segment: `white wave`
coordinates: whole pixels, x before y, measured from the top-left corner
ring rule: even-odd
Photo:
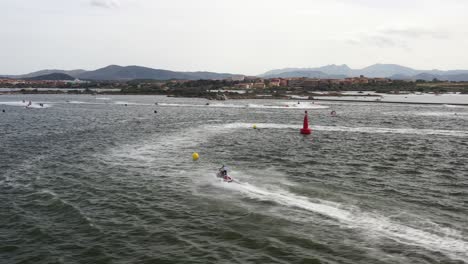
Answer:
[[[67,101],[67,103],[74,104],[89,104],[89,102],[77,101]]]
[[[355,127],[333,126],[312,126],[312,128],[318,131],[338,131],[349,132],[372,133],[381,133],[404,134],[429,135],[444,135],[449,136],[468,137],[468,131],[452,130],[423,129],[405,128],[394,128],[372,127]]]
[[[460,105],[456,105],[444,104],[445,107],[450,108],[468,108],[468,106]]]
[[[153,104],[136,103],[132,102],[121,101],[117,101],[115,102],[114,103],[114,104],[121,105],[134,105],[145,106],[149,106]]]
[[[210,105],[204,105],[190,104],[186,104],[170,103],[157,103],[158,106],[162,106],[177,107],[205,107]]]
[[[51,104],[42,103],[42,106],[41,103],[31,102],[31,104],[29,104],[29,101],[24,102],[20,101],[16,101],[18,102],[0,102],[0,105],[16,106],[30,108],[42,109],[43,108],[48,108],[52,106]]]
[[[94,99],[99,100],[111,100],[111,98],[103,97],[97,97]]]
[[[110,155],[106,155],[102,158],[107,159],[107,156],[112,157],[113,160],[115,157],[123,159],[129,162],[135,162],[138,164],[145,163],[149,164],[153,163],[156,159],[165,158],[171,159],[175,157],[179,157],[183,149],[191,149],[196,147],[201,141],[205,141],[210,135],[224,133],[230,133],[231,131],[228,127],[224,127],[219,125],[204,125],[199,127],[191,128],[165,136],[156,138],[152,137],[138,143],[121,146],[110,150]],[[164,153],[163,157],[156,155],[156,153]]]
[[[253,125],[254,125],[259,129],[299,129],[303,127],[301,125],[287,124],[264,123],[228,123],[230,124],[220,125],[212,125],[212,127],[217,127],[231,129],[252,129]]]
[[[58,197],[58,195],[54,192],[48,189],[41,189],[43,190],[39,190],[38,193],[41,193],[51,195],[49,196],[56,198],[54,197]]]
[[[263,109],[319,109],[324,109],[329,108],[329,106],[307,103],[303,103],[299,104],[295,103],[284,103],[276,105],[272,105],[254,104],[251,103],[247,104],[231,104],[223,103],[199,104],[188,104],[166,103],[157,103],[161,106],[182,107],[202,107],[235,108],[240,108]]]
[[[241,129],[253,129],[253,123],[230,123],[228,124],[211,124],[193,128],[162,137],[154,138],[149,138],[141,142],[122,146],[112,149],[109,156],[120,158],[129,162],[142,163],[140,162],[152,163],[157,159],[178,157],[181,150],[190,151],[195,151],[197,145],[208,140],[210,136],[226,133],[232,133],[236,130]],[[403,128],[360,127],[328,126],[311,126],[314,131],[340,132],[361,133],[382,133],[405,134],[432,135],[442,135],[449,136],[468,137],[468,131],[444,130],[421,129]],[[287,129],[300,131],[299,130],[303,125],[295,124],[255,123],[257,129]],[[162,152],[166,154],[161,157],[155,154]]]
[[[311,109],[326,109],[330,107],[328,106],[312,104],[300,104],[300,105],[292,103],[287,103],[289,104],[277,105],[249,105],[250,108],[254,108],[271,109],[294,109],[298,110]]]
[[[334,126],[311,126],[312,130],[320,131],[337,132],[367,133],[380,133],[403,134],[432,135],[444,135],[449,136],[468,137],[468,131],[454,130],[421,129],[407,128],[395,128],[373,127],[356,127]],[[257,129],[298,129],[302,128],[302,125],[297,124],[286,124],[264,123],[255,123]],[[248,129],[252,128],[253,124],[245,123],[233,123],[229,124],[223,125],[223,127],[231,129]]]
[[[295,109],[326,109],[330,107],[328,106],[322,105],[309,102],[297,102],[299,103],[291,102],[286,102],[282,104],[285,107]]]
[[[243,104],[245,105],[237,104],[211,104],[206,106],[210,107],[214,107],[227,108],[252,108],[252,105],[250,104]]]
[[[403,244],[411,245],[421,247],[436,252],[440,251],[452,258],[468,261],[468,243],[458,231],[447,228],[434,228],[427,230],[409,226],[402,223],[395,222],[384,216],[373,213],[369,213],[363,212],[358,208],[337,203],[318,199],[310,199],[306,197],[296,195],[287,191],[276,188],[272,190],[257,187],[248,183],[231,183],[215,182],[214,185],[223,188],[239,192],[250,198],[265,201],[271,201],[280,205],[304,210],[337,220],[346,227],[362,230],[364,234],[368,234],[374,237],[383,237],[391,239]]]
[[[468,113],[463,112],[457,113],[459,112],[421,112],[419,113],[415,113],[415,115],[421,116],[440,117],[454,118],[458,118],[463,117],[461,118],[468,117]]]
[[[96,105],[103,105],[104,103],[89,102],[81,101],[67,101],[67,103],[72,104],[81,104]]]

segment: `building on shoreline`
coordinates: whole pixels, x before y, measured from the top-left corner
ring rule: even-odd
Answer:
[[[261,82],[257,82],[253,84],[253,88],[259,89],[263,89],[266,88],[266,85],[263,81],[263,79]]]
[[[17,84],[32,85],[43,85],[50,86],[48,85],[58,86],[68,84],[78,84],[89,83],[88,81],[84,81],[79,79],[71,80],[34,80],[14,79],[0,79],[0,84],[19,85]]]
[[[353,77],[341,79],[335,79],[323,78],[325,79],[317,78],[309,78],[305,77],[295,78],[287,78],[287,86],[291,88],[299,88],[310,89],[317,88],[323,86],[348,86],[360,84],[368,84],[372,83],[377,84],[387,84],[393,82],[387,78],[368,78],[362,75],[358,77]]]

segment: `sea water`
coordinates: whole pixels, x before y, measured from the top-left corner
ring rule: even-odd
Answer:
[[[296,102],[276,100],[230,100],[225,102],[153,96],[109,96],[101,97],[74,95],[9,95],[0,97],[0,141],[0,263],[464,263],[468,262],[468,107],[332,102]],[[226,183],[216,179],[215,172],[224,164],[238,183]],[[300,134],[305,109],[313,132],[307,137]],[[25,108],[21,100],[31,101],[35,106],[42,102],[46,107]],[[194,151],[201,155],[196,163],[190,158]],[[334,109],[338,117],[329,115]]]

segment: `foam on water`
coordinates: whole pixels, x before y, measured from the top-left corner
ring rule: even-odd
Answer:
[[[300,102],[296,103],[286,102],[282,104],[286,107],[296,109],[326,109],[330,107],[328,106],[323,105],[307,102]]]
[[[114,104],[121,105],[132,105],[145,106],[149,106],[153,104],[137,103],[131,102],[121,101],[117,101],[115,102],[114,103]]]
[[[72,104],[82,104],[97,105],[102,105],[106,103],[103,103],[92,102],[76,101],[67,101],[67,103]]]
[[[160,106],[177,107],[206,107],[210,105],[204,105],[190,104],[186,104],[170,103],[159,103],[156,105]]]
[[[307,198],[295,195],[286,191],[278,189],[274,190],[275,191],[257,187],[248,183],[243,183],[227,184],[223,182],[219,183],[224,188],[238,191],[251,197],[260,200],[272,201],[285,206],[300,208],[326,216],[345,221],[349,221],[351,218],[351,213],[345,210],[339,209],[337,204],[335,203],[337,206],[330,206],[332,202],[328,201],[327,204],[323,204],[318,199],[314,202],[309,201]]]
[[[217,103],[211,103],[207,105],[206,104],[202,105],[202,104],[196,105],[198,104],[188,104],[166,103],[157,103],[161,106],[182,107],[203,107],[226,108],[239,108],[262,109],[318,109],[324,109],[329,108],[329,106],[307,103],[303,103],[299,104],[295,103],[284,103],[277,105],[272,105],[254,104],[248,103],[250,104],[239,104]]]
[[[154,120],[153,116],[136,112],[124,115],[122,111],[98,111],[107,107],[120,108],[113,102],[96,101],[92,98],[73,96],[78,100],[112,104],[94,108],[97,117],[106,118],[107,122],[74,122],[89,117],[89,111],[51,111],[50,122],[68,120],[59,126],[69,137],[37,137],[42,126],[22,121],[17,137],[8,139],[4,170],[1,175],[2,198],[6,196],[7,210],[18,205],[18,210],[31,210],[30,218],[2,230],[9,237],[24,235],[24,243],[11,240],[14,246],[34,249],[26,251],[19,250],[12,253],[20,258],[51,256],[47,261],[67,255],[79,262],[88,262],[105,256],[99,252],[119,251],[111,258],[123,263],[144,259],[155,262],[164,259],[175,262],[182,259],[193,262],[286,262],[296,259],[316,258],[319,262],[407,263],[468,261],[466,230],[463,220],[464,179],[460,177],[441,179],[425,166],[433,160],[441,160],[433,170],[446,169],[440,176],[463,172],[463,154],[457,156],[457,145],[466,138],[431,137],[434,148],[441,147],[441,157],[418,159],[421,175],[401,179],[402,183],[422,187],[411,196],[380,192],[381,186],[398,188],[396,176],[410,176],[411,172],[391,173],[378,169],[366,176],[380,177],[377,185],[362,186],[366,178],[347,174],[361,171],[360,167],[352,165],[325,164],[327,157],[301,157],[300,153],[315,155],[309,148],[287,153],[289,142],[302,141],[298,131],[303,121],[290,119],[286,111],[278,115],[250,115],[245,119],[246,110],[230,111],[229,120],[247,120],[224,125],[225,111],[202,111],[207,117],[191,120],[192,115],[169,115],[160,121],[130,128],[120,124],[108,127],[100,126],[125,120],[138,120],[144,117]],[[365,135],[349,133],[438,133],[444,135],[453,130],[424,130],[404,127],[430,128],[431,118],[413,118],[389,124],[380,119],[351,123],[368,110],[363,108],[348,120],[337,118],[331,123],[345,126],[314,126],[317,136],[334,133],[321,131],[340,131],[343,140],[358,138]],[[231,173],[241,184],[214,181],[214,173],[221,160],[228,162],[234,169],[245,168]],[[467,127],[459,120],[438,119],[437,127],[463,130]],[[47,236],[39,237],[23,227],[35,222],[42,223]],[[366,155],[361,161],[371,165],[382,165],[379,155]],[[344,150],[339,140],[321,149],[331,153]],[[158,252],[146,247],[149,238],[157,238]],[[444,204],[453,201],[453,207],[426,207],[439,201]],[[407,141],[423,142],[427,136],[407,136]],[[411,158],[396,165],[403,169],[412,167]],[[440,186],[441,196],[423,192]],[[201,160],[192,163],[192,151],[200,152]],[[389,135],[381,134],[368,140],[385,140]],[[33,250],[42,244],[50,244],[49,250]],[[353,163],[354,151],[342,157]],[[87,133],[75,133],[77,125],[83,126]],[[461,164],[456,171],[447,169],[455,162]],[[205,245],[200,252],[186,246]],[[33,117],[36,111],[17,108]],[[253,131],[253,120],[267,123],[255,123],[260,131]],[[449,155],[455,156],[452,163],[444,162]],[[403,212],[402,216],[390,215],[392,211]],[[96,230],[87,228],[86,224],[98,226]],[[415,109],[403,108],[401,112],[406,113]],[[288,139],[278,143],[279,136]],[[273,145],[272,152],[263,151]],[[42,204],[42,208],[34,208],[34,204]],[[370,250],[380,251],[374,256]],[[264,139],[255,139],[263,133]],[[312,165],[300,168],[298,164]],[[128,241],[121,243],[122,236]],[[461,194],[451,195],[456,190]],[[396,260],[403,256],[408,259]],[[312,160],[319,162],[307,164]]]
[[[448,119],[467,119],[468,117],[468,112],[464,111],[465,110],[458,109],[459,111],[452,109],[453,110],[437,111],[420,111],[398,112],[384,112],[380,113],[389,116],[399,116],[403,117],[414,116],[418,116],[422,118],[427,117],[445,118]]]
[[[396,128],[374,127],[356,127],[334,126],[311,126],[312,129],[318,131],[341,132],[364,133],[381,133],[404,134],[431,135],[443,135],[447,136],[468,137],[468,131],[452,130],[423,129],[405,128]],[[257,129],[299,129],[303,127],[301,125],[287,124],[264,123],[256,123]],[[248,129],[252,128],[252,124],[246,123],[232,123],[224,125],[224,127],[232,129]]]
[[[271,201],[283,206],[298,208],[327,217],[333,218],[343,224],[347,227],[361,230],[364,234],[368,234],[370,239],[376,238],[386,238],[391,239],[400,243],[424,248],[433,251],[440,251],[452,258],[461,260],[468,261],[468,243],[458,231],[447,228],[434,228],[430,230],[425,230],[414,227],[408,226],[402,223],[395,222],[384,216],[373,213],[367,213],[362,211],[356,207],[318,199],[312,199],[305,197],[296,195],[288,191],[277,188],[273,190],[259,187],[246,183],[227,183],[214,181],[214,186],[239,192],[253,199],[265,201]]]
[[[328,106],[309,103],[302,103],[300,104],[287,102],[276,105],[250,104],[238,104],[218,103],[208,104],[210,105],[202,104],[189,104],[167,103],[158,103],[157,106],[176,107],[202,107],[225,108],[240,108],[263,109],[303,109],[325,109],[330,107]],[[112,104],[122,105],[145,106],[151,106],[154,104],[132,102],[122,101],[116,101]],[[99,102],[95,102],[72,100],[65,103],[74,104],[103,105],[106,105],[110,103]],[[25,107],[28,105],[28,101],[24,103],[21,101],[16,102],[0,102],[0,104],[14,106],[21,106]],[[37,103],[33,102],[28,108],[46,108],[51,106],[50,104],[46,104],[42,107]],[[96,100],[104,101],[108,101],[112,100],[111,98],[101,97],[96,98]]]
[[[159,106],[181,107],[200,107],[209,108],[207,107],[216,108],[247,108],[250,106],[249,105],[229,104],[214,103],[204,104],[188,104],[170,103],[158,103]]]
[[[52,106],[49,104],[43,103],[42,107],[40,104],[41,103],[32,102],[30,106],[29,103],[29,101],[24,102],[24,104],[22,101],[19,101],[15,102],[0,102],[0,105],[16,106],[30,108],[35,108],[37,109],[48,108]]]
[[[468,131],[450,130],[425,129],[403,128],[395,128],[373,127],[355,127],[333,126],[313,126],[312,128],[319,131],[339,131],[348,132],[371,133],[382,133],[405,134],[430,135],[440,135],[451,136],[464,137],[468,137]]]
[[[417,112],[419,113],[415,113],[415,115],[422,116],[438,117],[453,118],[464,118],[468,117],[468,113],[463,112],[457,113],[459,112]]]
[[[243,176],[240,183],[227,183],[215,180],[208,181],[212,186],[233,191],[251,199],[274,202],[279,205],[306,211],[310,213],[317,214],[340,223],[343,228],[348,228],[359,230],[361,234],[371,240],[376,239],[389,239],[405,245],[409,245],[436,252],[441,252],[450,258],[468,261],[468,242],[458,231],[448,228],[440,228],[434,222],[431,229],[426,229],[396,220],[391,219],[376,212],[364,212],[358,207],[320,199],[311,198],[295,194],[280,187],[269,187],[269,185],[261,187],[242,181]],[[133,159],[139,167],[146,162],[150,167],[158,157],[155,153],[162,153],[172,159],[180,155],[181,148],[192,148],[203,142],[207,141],[211,136],[223,133],[232,133],[232,129],[242,129],[251,128],[251,124],[245,123],[232,123],[224,125],[205,125],[144,142],[114,150],[112,154],[112,160],[119,156],[123,158]],[[456,132],[452,131],[405,129],[373,128],[368,127],[360,128],[315,126],[315,130],[332,131],[343,131],[373,133],[410,133],[456,135],[457,132],[467,136],[467,132],[461,131]],[[301,127],[297,125],[265,123],[257,124],[257,128],[286,129],[296,129]],[[175,163],[175,168],[180,169],[194,165],[183,165]]]
[[[450,108],[468,108],[468,106],[460,105],[456,105],[444,104],[445,107]]]
[[[211,135],[231,132],[230,128],[219,125],[203,125],[203,126],[187,129],[177,133],[158,138],[149,138],[143,141],[133,144],[125,145],[111,150],[111,156],[118,157],[129,160],[133,160],[137,162],[145,162],[152,163],[159,157],[155,155],[155,153],[164,152],[168,156],[177,156],[180,152],[181,148],[191,149],[200,143],[207,140]]]
[[[111,150],[113,156],[117,156],[126,159],[139,161],[152,162],[157,158],[153,153],[164,151],[168,154],[176,153],[178,149],[183,148],[191,149],[201,142],[208,140],[210,136],[225,133],[231,133],[237,129],[252,129],[253,124],[245,123],[230,123],[222,125],[211,124],[185,130],[182,132],[155,139],[151,138],[136,144],[127,145]],[[380,133],[403,134],[432,135],[437,135],[461,137],[468,137],[468,131],[446,130],[423,129],[403,128],[364,127],[325,126],[312,126],[312,129],[316,131],[339,132],[362,133]],[[298,130],[303,127],[301,125],[287,124],[263,123],[257,123],[257,129],[283,129]]]

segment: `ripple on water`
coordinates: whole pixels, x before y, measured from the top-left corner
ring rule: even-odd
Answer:
[[[8,106],[8,113],[0,118],[0,127],[5,128],[0,139],[0,232],[0,258],[12,263],[188,263],[448,263],[467,262],[466,189],[468,183],[464,177],[466,165],[467,126],[463,119],[466,110],[457,108],[458,118],[446,115],[418,115],[414,113],[444,112],[441,107],[417,107],[409,105],[330,104],[340,117],[330,118],[328,109],[316,109],[308,112],[314,133],[306,138],[298,133],[302,123],[303,109],[287,108],[278,101],[239,101],[210,106],[200,99],[112,96],[112,101],[77,95],[72,97],[37,97],[32,101],[50,102],[51,107],[44,111],[29,111],[19,107]],[[214,173],[221,163],[228,165],[232,176],[243,184],[225,184],[214,180]],[[200,153],[200,160],[194,163],[190,156],[195,151]]]

